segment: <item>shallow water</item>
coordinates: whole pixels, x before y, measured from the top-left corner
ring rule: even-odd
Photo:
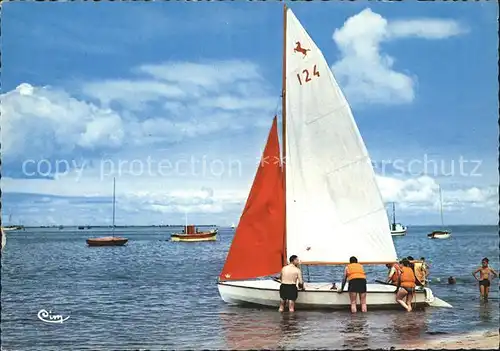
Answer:
[[[489,303],[479,303],[477,284],[471,274],[484,256],[488,256],[492,266],[498,271],[499,240],[497,227],[452,227],[453,235],[449,240],[428,240],[425,235],[433,228],[411,227],[407,236],[394,238],[399,256],[425,256],[431,265],[434,294],[454,305],[453,309],[429,309],[408,314],[404,311],[370,311],[366,314],[351,315],[348,311],[340,312],[298,311],[293,315],[269,309],[231,307],[222,302],[217,292],[216,279],[222,267],[233,235],[231,230],[220,229],[220,241],[211,243],[171,243],[166,241],[170,228],[125,228],[119,232],[130,239],[127,247],[88,248],[85,243],[86,237],[106,235],[103,231],[63,229],[35,229],[8,233],[7,245],[2,255],[1,334],[3,350],[104,349],[233,349],[360,348],[386,347],[441,333],[449,333],[498,328],[498,280],[493,280]],[[312,281],[340,279],[340,268],[312,267],[303,274]],[[37,313],[42,309],[71,318],[60,324],[49,324],[37,319]],[[386,271],[383,267],[366,267],[369,281],[384,278]],[[457,285],[446,284],[449,275],[457,277]]]

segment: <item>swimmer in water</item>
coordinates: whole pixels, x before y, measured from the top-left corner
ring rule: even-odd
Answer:
[[[479,283],[480,293],[480,297],[486,301],[488,298],[490,283],[490,276],[494,276],[491,278],[498,277],[498,275],[489,265],[489,261],[487,257],[483,258],[481,267],[472,273],[474,277]],[[478,273],[480,273],[480,278],[478,279],[476,275]]]
[[[448,279],[448,283],[449,285],[453,285],[456,284],[456,279],[452,276],[451,275]]]
[[[281,283],[280,288],[280,303],[279,312],[283,312],[285,308],[287,301],[289,305],[289,311],[294,312],[295,305],[295,301],[298,295],[297,283],[302,290],[304,289],[302,275],[301,271],[298,267],[299,263],[299,259],[296,255],[292,255],[289,259],[290,263],[282,268],[280,279]]]

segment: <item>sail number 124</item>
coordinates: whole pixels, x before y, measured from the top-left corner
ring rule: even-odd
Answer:
[[[312,74],[310,73],[308,69],[304,69],[302,72],[297,74],[297,78],[299,82],[300,85],[302,85],[312,80],[312,77],[315,76],[320,77],[320,74],[318,70],[317,69],[316,65],[313,66]]]

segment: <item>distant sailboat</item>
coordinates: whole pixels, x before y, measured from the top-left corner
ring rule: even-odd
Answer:
[[[19,230],[24,229],[24,227],[20,225],[11,225],[13,224],[5,226],[2,227],[5,232],[10,231]],[[10,214],[9,217],[9,223],[12,223],[12,214]]]
[[[391,233],[392,236],[405,236],[407,233],[407,227],[405,226],[400,223],[396,223],[395,208],[395,204],[393,201],[392,206],[392,216]]]
[[[428,238],[433,239],[447,239],[451,237],[451,231],[449,230],[445,230],[444,227],[443,211],[442,194],[441,187],[439,187],[439,194],[440,210],[441,226],[441,230],[436,230],[431,233],[427,234]]]
[[[282,139],[281,156],[276,116],[273,121],[259,165],[228,254],[217,284],[220,296],[226,303],[240,305],[250,304],[277,308],[280,301],[280,283],[269,276],[279,273],[288,260],[288,255],[298,255],[302,265],[347,265],[351,256],[356,256],[361,264],[383,265],[398,261],[390,230],[390,225],[367,150],[357,127],[350,108],[322,53],[290,9],[284,6],[284,40],[282,88]],[[344,309],[350,306],[349,293],[339,294],[331,282],[307,282],[299,293],[296,305],[299,309],[319,308]],[[401,308],[395,298],[394,287],[386,284],[367,284],[367,304],[373,308]],[[414,303],[419,306],[436,305],[437,300],[429,288],[416,288]],[[284,160],[282,164],[267,160]],[[444,301],[441,306],[452,307]]]
[[[128,241],[128,239],[121,237],[117,237],[113,234],[115,234],[115,193],[116,183],[114,177],[113,182],[113,205],[112,232],[112,236],[110,237],[91,238],[87,239],[88,246],[121,246],[125,245]]]
[[[0,228],[1,232],[1,250],[3,251],[4,248],[6,244],[6,234],[4,233],[4,229],[2,228]]]
[[[231,229],[234,230],[236,226],[234,222],[231,224]]]

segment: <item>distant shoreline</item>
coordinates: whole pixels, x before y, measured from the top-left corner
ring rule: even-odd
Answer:
[[[85,229],[89,229],[86,227],[95,228],[111,228],[111,225],[43,225],[39,226],[21,226],[26,229],[53,228],[57,228],[61,227],[66,228],[72,228],[85,227]],[[184,227],[186,224],[166,224],[164,225],[116,225],[115,228],[146,228],[179,227]],[[447,226],[451,228],[456,227],[498,227],[498,224],[482,224],[478,225],[472,224],[451,224]],[[196,227],[231,227],[231,225],[222,225],[222,226],[214,224],[196,224]],[[424,228],[433,227],[440,227],[440,225],[416,225],[408,224],[408,227]]]

